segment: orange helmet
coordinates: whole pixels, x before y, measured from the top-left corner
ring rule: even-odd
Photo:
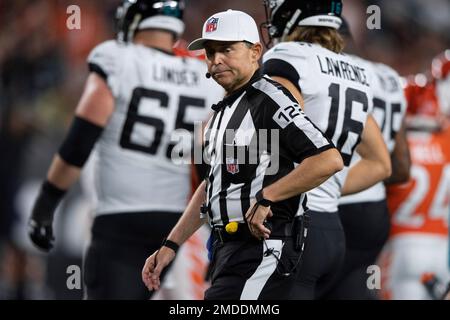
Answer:
[[[433,59],[431,71],[436,83],[436,94],[437,98],[441,111],[446,117],[450,118],[450,49],[448,49],[443,52]]]
[[[446,78],[450,75],[450,49],[448,49],[438,55],[432,60],[431,71],[433,78],[437,79],[441,79]]]
[[[445,125],[447,125],[446,117],[443,112],[436,93],[436,82],[421,73],[417,75],[408,77],[405,89],[405,95],[407,102],[406,124],[409,129],[431,131],[440,130]]]
[[[201,50],[191,51],[187,49],[187,41],[183,39],[179,39],[175,44],[173,48],[173,51],[176,56],[187,57],[191,57],[196,58],[201,60],[205,60],[205,55],[203,50]]]

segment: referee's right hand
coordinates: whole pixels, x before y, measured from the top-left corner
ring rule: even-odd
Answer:
[[[270,208],[271,207],[265,207],[261,205],[257,205],[254,201],[253,204],[248,210],[246,214],[246,218],[249,229],[253,236],[260,240],[270,238],[271,230],[267,228],[264,224],[267,218],[274,216]]]
[[[149,290],[159,290],[160,286],[160,277],[161,273],[164,269],[175,257],[175,252],[171,249],[167,247],[163,246],[154,253],[148,258],[147,258],[144,266],[142,270],[142,279],[144,283]]]

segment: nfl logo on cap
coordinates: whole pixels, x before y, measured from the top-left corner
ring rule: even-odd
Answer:
[[[191,42],[188,47],[189,50],[197,50],[204,49],[206,41],[229,41],[233,42],[244,41],[254,44],[260,42],[257,24],[251,16],[241,11],[229,10],[217,13],[216,13],[205,20],[202,30],[202,37]]]
[[[205,28],[205,32],[212,32],[216,30],[217,28],[217,24],[219,19],[217,18],[211,17],[207,22]]]

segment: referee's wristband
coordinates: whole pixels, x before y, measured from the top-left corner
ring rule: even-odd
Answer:
[[[263,195],[262,189],[258,191],[255,196],[256,200],[257,203],[262,206],[267,207],[272,206],[273,204],[273,202],[269,200],[264,198]]]
[[[166,238],[166,239],[163,240],[162,245],[163,246],[167,247],[173,250],[175,253],[176,254],[179,248],[179,245],[173,241],[170,240]]]

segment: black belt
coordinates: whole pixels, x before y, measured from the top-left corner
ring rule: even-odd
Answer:
[[[213,233],[214,239],[222,243],[232,241],[240,241],[257,240],[251,233],[246,223],[239,223],[238,226],[237,231],[233,233],[228,233],[223,226],[215,226],[212,231]]]
[[[219,241],[222,243],[233,241],[250,241],[248,240],[260,241],[256,237],[252,235],[247,224],[248,223],[239,223],[238,227],[236,232],[232,233],[227,232],[223,226],[214,226],[212,231],[213,233],[214,239]],[[284,222],[285,226],[283,232],[279,232],[279,231],[271,233],[269,239],[284,239],[290,237],[292,237],[293,233],[292,228],[292,222]]]

